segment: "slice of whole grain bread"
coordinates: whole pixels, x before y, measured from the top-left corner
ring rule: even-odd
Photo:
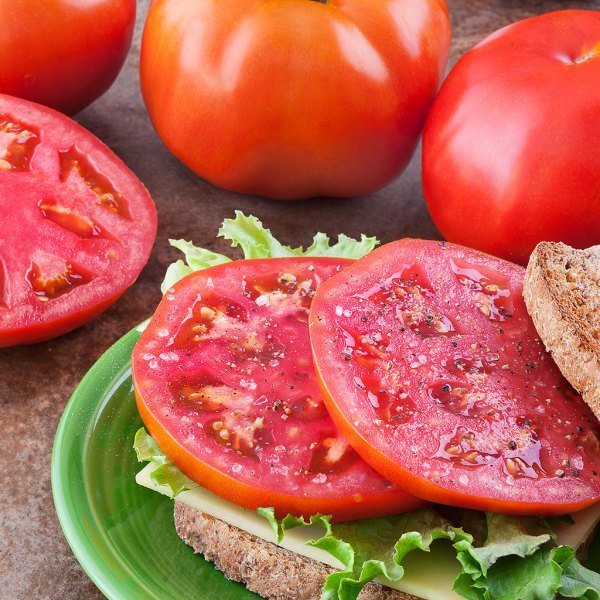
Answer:
[[[540,242],[530,257],[525,277],[523,293],[527,308],[541,338],[565,377],[581,395],[600,420],[600,245],[580,251],[562,243]]]
[[[203,554],[207,560],[212,561],[228,578],[245,584],[247,588],[270,600],[319,600],[325,578],[335,570],[313,559],[302,556],[259,538],[227,523],[206,514],[182,502],[175,500],[174,518],[176,530],[181,539],[198,553]],[[418,600],[417,597],[370,582],[361,592],[358,600]]]

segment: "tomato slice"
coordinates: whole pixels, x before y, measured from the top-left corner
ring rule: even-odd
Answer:
[[[359,454],[383,475],[414,494],[432,502],[514,514],[559,514],[580,509],[600,500],[599,425],[589,408],[564,380],[537,334],[522,299],[523,268],[467,248],[441,242],[403,239],[379,248],[321,285],[311,306],[310,335],[317,370],[323,385],[325,401],[334,421]]]
[[[287,258],[238,261],[192,273],[167,292],[134,350],[131,362],[139,414],[160,447],[185,474],[204,487],[226,499],[244,507],[274,506],[279,516],[321,513],[332,514],[336,520],[350,520],[395,513],[419,507],[424,503],[392,485],[365,464],[337,431],[324,405],[312,362],[307,323],[311,300],[318,285],[352,261],[329,258]]]
[[[114,154],[90,133],[63,115],[41,106],[0,94],[0,347],[49,339],[73,329],[99,314],[117,299],[135,280],[149,257],[157,227],[156,209],[145,187]]]

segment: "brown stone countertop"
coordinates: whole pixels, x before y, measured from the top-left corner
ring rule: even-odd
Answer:
[[[215,188],[196,177],[166,150],[152,129],[139,92],[137,71],[141,30],[149,0],[138,1],[138,21],[132,51],[115,85],[100,99],[77,116],[77,120],[108,144],[150,189],[160,214],[158,234],[152,257],[135,285],[110,309],[97,320],[64,337],[40,345],[0,350],[0,439],[3,457],[10,458],[9,469],[0,469],[0,597],[4,600],[31,599],[98,599],[103,597],[79,566],[63,536],[54,511],[50,481],[50,457],[55,430],[64,407],[79,380],[105,350],[140,321],[151,315],[160,297],[159,286],[166,267],[178,253],[168,245],[168,237],[193,239],[197,244],[225,252],[227,244],[214,238],[222,219],[232,215],[236,208],[258,216],[281,240],[294,245],[308,242],[317,228],[334,236],[341,232],[355,236],[366,232],[386,242],[405,236],[440,238],[427,213],[420,187],[420,159],[418,151],[407,170],[388,187],[371,196],[344,200],[319,199],[290,203],[282,203],[238,195]],[[527,16],[567,8],[600,9],[600,0],[579,1],[565,0],[447,0],[453,21],[452,63],[485,35],[511,22]]]

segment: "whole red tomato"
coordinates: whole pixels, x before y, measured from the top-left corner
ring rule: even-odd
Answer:
[[[170,150],[195,172],[214,184],[231,190],[281,199],[295,199],[320,195],[345,196],[367,194],[384,186],[404,168],[413,152],[427,112],[445,68],[451,31],[444,0],[347,0],[343,2],[240,0],[156,0],[151,6],[144,32],[141,56],[142,91],[153,125]]]
[[[573,246],[584,247],[600,242],[600,11],[566,10],[522,20],[494,33],[466,54],[451,71],[432,107],[425,126],[423,141],[423,176],[424,194],[434,222],[448,240],[469,246],[524,264],[536,243],[542,240],[561,240]]]
[[[105,92],[119,73],[130,47],[135,19],[136,0],[0,0],[0,13],[2,21],[0,27],[0,92],[37,102],[69,114],[78,112]]]

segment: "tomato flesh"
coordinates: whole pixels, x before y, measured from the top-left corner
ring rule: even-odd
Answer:
[[[0,346],[41,341],[69,331],[97,315],[115,301],[136,278],[149,257],[157,226],[154,204],[145,188],[118,158],[91,134],[63,115],[26,101],[0,95],[0,307]]]
[[[325,391],[325,399],[333,419],[361,456],[383,475],[414,494],[433,502],[515,514],[561,514],[584,507],[600,500],[600,428],[590,409],[565,381],[537,335],[522,298],[523,269],[511,263],[460,246],[423,240],[403,240],[381,247],[326,282],[319,288],[310,313],[310,334],[316,366]]]
[[[193,273],[168,291],[132,353],[133,376],[138,406],[143,420],[161,448],[185,474],[204,487],[243,507],[275,506],[277,514],[310,515],[320,511],[340,520],[363,518],[404,511],[423,503],[392,485],[364,463],[338,432],[324,405],[312,362],[307,323],[309,309],[316,286],[352,261],[326,258],[242,260]]]

